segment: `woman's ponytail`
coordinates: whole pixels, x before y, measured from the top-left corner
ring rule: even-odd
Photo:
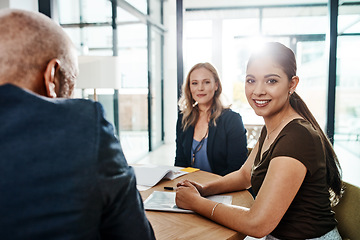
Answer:
[[[339,161],[331,143],[328,138],[322,130],[315,118],[310,111],[305,103],[295,91],[292,95],[291,93],[289,100],[292,107],[295,111],[305,119],[311,123],[314,128],[319,134],[322,140],[323,146],[325,151],[326,161],[326,168],[327,184],[329,188],[332,205],[336,205],[341,197],[343,192],[343,186],[341,178],[341,169]]]

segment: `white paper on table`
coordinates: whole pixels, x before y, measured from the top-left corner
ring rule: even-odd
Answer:
[[[151,186],[147,186],[139,185],[137,183],[137,190],[140,191],[145,191],[151,188]]]
[[[193,213],[193,211],[179,208],[176,206],[175,201],[176,192],[175,192],[154,191],[144,202],[144,206],[145,210],[165,211],[172,212]],[[222,203],[227,204],[231,204],[232,202],[232,196],[228,195],[212,195],[214,196],[205,197],[208,199],[213,201]]]
[[[188,174],[188,172],[182,171],[181,172],[182,167],[165,166],[151,165],[143,165],[139,166],[132,166],[134,170],[136,176],[137,184],[143,186],[151,187],[156,185],[160,180],[164,179],[168,179],[172,180],[183,175]]]

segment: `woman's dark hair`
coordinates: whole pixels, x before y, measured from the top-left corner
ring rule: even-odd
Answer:
[[[294,91],[289,98],[290,104],[295,111],[305,119],[311,123],[314,128],[319,134],[322,140],[326,158],[326,166],[327,184],[329,188],[332,205],[336,205],[341,197],[343,190],[343,184],[341,178],[341,168],[338,159],[328,138],[322,130],[315,118],[299,95]],[[269,56],[281,67],[288,77],[289,81],[296,75],[297,68],[295,55],[292,50],[277,42],[270,42],[265,44],[259,52],[252,54],[248,62],[248,67],[253,60],[259,58],[257,57]]]

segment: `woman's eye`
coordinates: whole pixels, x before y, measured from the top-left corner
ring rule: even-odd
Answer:
[[[268,78],[267,83],[273,84],[277,82],[277,80],[273,79],[269,79]]]
[[[194,85],[197,85],[197,82],[193,82],[190,84]]]
[[[246,82],[249,83],[254,83],[256,81],[253,79],[246,79]]]

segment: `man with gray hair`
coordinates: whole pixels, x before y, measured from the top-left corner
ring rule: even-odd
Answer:
[[[0,13],[0,230],[0,239],[137,239],[155,239],[153,230],[145,215],[141,197],[136,188],[136,181],[133,169],[127,163],[118,140],[115,136],[113,127],[104,117],[103,109],[99,103],[82,99],[67,99],[72,95],[78,70],[76,52],[72,43],[61,27],[43,14],[21,10],[3,9]]]

